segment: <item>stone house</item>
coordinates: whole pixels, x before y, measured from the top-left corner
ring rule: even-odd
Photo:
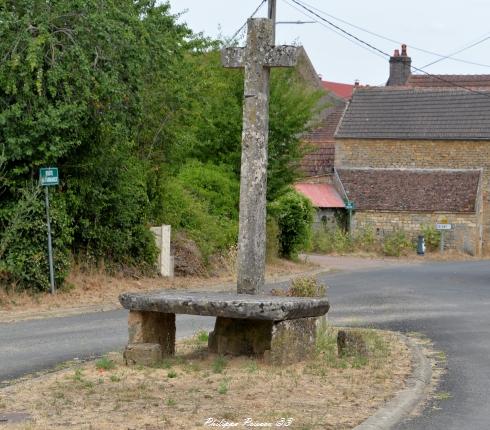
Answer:
[[[356,210],[353,220],[353,229],[370,226],[380,235],[395,229],[404,229],[416,236],[423,226],[440,222],[451,223],[453,228],[449,233],[449,246],[477,255],[490,252],[490,75],[445,75],[425,76],[411,75],[411,60],[404,47],[400,55],[398,49],[390,59],[390,75],[386,87],[365,87],[356,89],[343,115],[335,136],[335,169],[348,199],[354,201]]]

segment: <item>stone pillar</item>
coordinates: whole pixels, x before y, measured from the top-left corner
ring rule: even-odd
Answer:
[[[174,260],[171,254],[171,225],[164,225],[156,227],[151,227],[151,230],[155,237],[156,244],[159,251],[159,254],[157,260],[157,269],[159,274],[165,277],[174,277]]]
[[[273,36],[273,22],[269,19],[248,19],[247,44],[245,48],[228,48],[222,51],[222,60],[225,67],[244,68],[244,90],[240,198],[239,230],[237,275],[238,279],[237,286],[238,293],[259,294],[264,284],[265,272],[267,171],[269,107],[269,76],[271,67],[291,67],[296,65],[299,48],[290,46],[274,47]]]
[[[176,332],[175,319],[175,314],[168,314],[156,312],[150,312],[130,311],[128,319],[129,342],[124,353],[124,357],[127,364],[135,364],[150,365],[155,364],[163,358],[167,356],[173,356],[175,353],[175,336]]]

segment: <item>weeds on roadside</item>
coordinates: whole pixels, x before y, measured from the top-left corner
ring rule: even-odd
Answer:
[[[175,406],[177,404],[176,400],[172,398],[168,398],[166,401],[166,405],[170,407]]]
[[[197,341],[201,343],[207,343],[209,338],[209,334],[207,331],[201,330],[197,332],[195,338],[196,336]]]
[[[227,379],[223,379],[225,380],[221,381],[217,390],[219,394],[223,395],[227,394],[227,393],[229,389],[229,382]]]
[[[225,357],[220,355],[221,356],[216,357],[213,362],[212,365],[212,369],[214,373],[222,373],[227,364],[227,361]]]
[[[380,363],[386,360],[390,353],[388,344],[376,331],[367,329],[356,329],[355,332],[359,334],[366,344],[367,352],[367,356],[359,353],[355,352],[347,356],[338,356],[337,339],[338,329],[331,326],[324,321],[318,329],[316,347],[317,357],[305,370],[310,373],[326,376],[328,372],[328,368],[362,368],[369,365],[376,369]]]
[[[106,357],[102,357],[102,358],[96,361],[95,365],[97,370],[113,370],[116,366],[116,364],[111,360]]]

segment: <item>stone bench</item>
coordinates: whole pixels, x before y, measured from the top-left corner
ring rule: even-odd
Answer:
[[[118,298],[125,309],[129,309],[129,342],[124,353],[126,363],[149,365],[175,353],[175,337],[176,333],[175,314],[185,314],[217,317],[214,330],[210,333],[208,343],[209,351],[218,354],[246,355],[266,358],[267,361],[277,364],[287,364],[304,359],[315,348],[317,320],[328,312],[329,304],[326,298],[306,298],[201,292],[179,292],[166,290],[148,293],[125,293]]]

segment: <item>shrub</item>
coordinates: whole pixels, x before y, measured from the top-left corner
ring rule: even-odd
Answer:
[[[312,242],[312,250],[316,252],[327,253],[344,253],[353,251],[353,242],[349,233],[339,228],[329,228],[325,229],[323,228],[314,232]]]
[[[197,243],[206,263],[211,255],[227,250],[236,243],[238,231],[238,182],[231,172],[217,166],[213,167],[209,164],[205,165],[192,161],[188,165],[184,166],[180,174],[163,182],[160,187],[162,206],[155,208],[156,223],[170,224],[175,231],[184,231],[186,235]]]
[[[268,217],[267,221],[266,230],[266,257],[269,262],[273,260],[279,256],[279,247],[280,249],[279,238],[280,232],[279,227],[275,219]]]
[[[439,248],[441,237],[441,232],[437,230],[433,225],[424,225],[421,229],[422,234],[424,235],[426,247],[428,251],[435,251]]]
[[[50,287],[47,242],[47,230],[45,206],[43,196],[39,188],[22,190],[19,200],[16,205],[9,210],[11,218],[0,238],[0,273],[4,281],[8,283],[14,283],[22,287],[42,291],[48,291]],[[70,220],[67,214],[64,201],[59,193],[51,193],[50,202],[50,209],[55,277],[56,285],[61,286],[68,273],[70,265],[70,247],[72,239],[72,228]]]
[[[326,285],[319,283],[317,279],[313,277],[303,277],[294,279],[289,289],[290,294],[289,295],[293,297],[322,297],[326,295]]]
[[[413,247],[412,242],[408,238],[406,234],[403,230],[396,230],[386,235],[385,235],[382,246],[382,250],[385,255],[398,257],[404,252]]]
[[[280,253],[283,257],[290,258],[296,257],[298,252],[309,245],[313,220],[313,208],[309,200],[293,190],[289,190],[269,205],[269,209],[270,213],[277,222],[280,233],[279,237]]]
[[[285,290],[281,289],[274,289],[270,292],[275,296],[298,297],[324,297],[326,294],[327,287],[325,284],[319,283],[317,279],[313,277],[301,277],[293,280],[289,288]]]

